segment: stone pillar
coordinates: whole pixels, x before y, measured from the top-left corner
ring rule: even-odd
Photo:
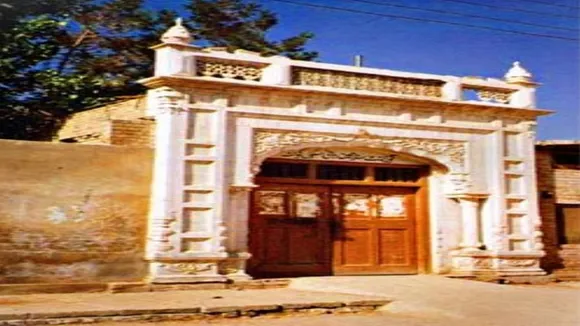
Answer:
[[[457,199],[461,208],[462,218],[462,239],[460,245],[463,251],[468,251],[479,250],[482,244],[479,240],[479,204],[481,197],[477,196],[464,195],[464,196],[457,197]]]
[[[228,258],[221,264],[222,272],[228,278],[236,281],[243,280],[247,280],[252,278],[246,272],[246,262],[251,256],[248,250],[248,242],[249,210],[250,202],[249,204],[250,192],[255,187],[247,186],[231,186],[230,191],[228,215],[229,217],[227,225],[227,246]]]
[[[291,69],[290,60],[285,57],[276,57],[275,62],[263,69],[263,74],[261,82],[265,84],[276,85],[291,85]]]
[[[156,113],[155,158],[152,189],[151,208],[146,257],[150,264],[149,281],[155,283],[225,282],[227,278],[220,274],[220,264],[227,256],[223,243],[224,224],[222,220],[223,210],[220,204],[224,202],[222,182],[223,168],[216,156],[223,152],[224,144],[216,141],[219,136],[219,129],[223,129],[223,117],[225,113],[220,110],[222,103],[218,101],[213,108],[199,108],[190,104],[189,95],[168,87],[162,87],[149,93],[154,98],[147,103],[153,106],[150,110]]]
[[[447,81],[442,88],[442,95],[445,100],[454,101],[461,101],[463,96],[462,97],[462,92],[461,79],[458,77],[446,77]]]
[[[155,112],[156,121],[154,166],[152,186],[151,207],[149,222],[149,231],[146,248],[146,258],[152,260],[161,259],[169,256],[174,247],[170,239],[175,233],[174,229],[177,218],[173,202],[176,195],[172,168],[179,153],[179,149],[173,140],[178,137],[179,122],[183,117],[182,104],[183,94],[167,87],[154,90],[148,94],[152,99],[149,104],[155,103],[155,107],[150,109]]]
[[[236,119],[236,125],[230,127],[231,136],[230,140],[234,145],[230,145],[231,153],[235,153],[235,157],[232,156],[229,167],[232,178],[229,187],[229,197],[227,229],[227,248],[228,256],[227,260],[222,263],[223,267],[223,272],[229,279],[238,280],[244,280],[252,278],[246,272],[246,262],[251,256],[248,249],[250,202],[250,193],[256,186],[253,182],[254,173],[251,169],[252,165],[253,131],[251,127],[244,123],[244,119]]]

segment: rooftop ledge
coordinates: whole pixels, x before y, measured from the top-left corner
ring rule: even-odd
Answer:
[[[415,106],[421,106],[425,105],[434,108],[439,108],[443,105],[453,108],[471,108],[481,110],[487,110],[495,112],[505,112],[516,113],[523,117],[534,117],[548,115],[554,112],[550,110],[538,109],[525,109],[515,108],[509,105],[503,104],[479,102],[475,101],[452,101],[440,98],[434,98],[376,92],[351,90],[337,89],[318,87],[294,86],[266,85],[256,82],[237,80],[226,80],[218,78],[208,77],[178,76],[155,76],[139,80],[140,83],[150,88],[157,88],[165,86],[178,88],[183,87],[202,87],[205,85],[212,85],[213,87],[230,88],[258,88],[266,90],[277,90],[283,92],[295,92],[307,94],[317,93],[351,97],[371,98],[388,100],[392,102],[411,102]]]
[[[552,111],[535,109],[535,88],[538,86],[529,79],[513,78],[506,81],[500,79],[473,77],[463,77],[405,72],[381,69],[294,60],[280,56],[265,57],[253,52],[238,50],[232,53],[218,48],[200,48],[190,45],[166,43],[155,47],[156,59],[155,76],[139,81],[149,87],[169,86],[166,82],[175,87],[191,84],[207,83],[236,86],[266,88],[290,91],[324,93],[381,98],[404,101],[414,101],[473,106],[473,108],[521,109],[523,115],[547,115]]]

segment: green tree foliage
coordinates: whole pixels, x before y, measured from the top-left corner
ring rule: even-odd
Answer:
[[[51,138],[61,122],[71,113],[78,112],[95,105],[104,104],[122,96],[142,93],[144,89],[135,80],[152,75],[153,52],[148,48],[158,43],[161,35],[172,24],[178,14],[166,10],[154,11],[144,8],[144,0],[0,0],[0,138],[38,140]],[[188,26],[197,39],[203,44],[226,47],[232,50],[239,48],[259,52],[265,55],[284,55],[295,59],[312,60],[318,53],[305,51],[304,47],[312,35],[306,32],[280,41],[268,40],[266,33],[278,23],[276,15],[251,2],[240,0],[190,0],[183,3],[185,11],[190,17],[185,18]]]

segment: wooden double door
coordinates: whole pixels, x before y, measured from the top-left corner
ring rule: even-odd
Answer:
[[[248,264],[248,270],[253,277],[280,277],[318,275],[394,274],[417,274],[417,250],[415,232],[415,195],[417,188],[405,187],[327,186],[277,184],[263,184],[253,192],[250,225],[250,250],[252,257]]]

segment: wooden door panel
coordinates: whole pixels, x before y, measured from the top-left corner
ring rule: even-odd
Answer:
[[[269,227],[265,233],[264,231],[264,237],[265,239],[262,250],[264,251],[264,258],[271,264],[285,263],[288,259],[287,258],[287,250],[284,246],[280,246],[279,243],[283,243],[287,242],[288,233],[286,229],[281,227]]]
[[[324,261],[323,252],[322,250],[315,250],[326,243],[323,242],[324,236],[320,235],[317,225],[305,225],[303,226],[288,228],[288,259],[287,264],[312,264],[314,265]]]
[[[333,273],[338,274],[360,274],[413,273],[417,272],[414,205],[414,196],[415,190],[411,188],[338,187],[332,187],[332,195],[334,208],[333,213],[337,227],[335,227]]]
[[[399,266],[406,266],[410,264],[411,255],[409,245],[409,231],[404,229],[381,229],[378,234],[379,241],[378,242],[378,252],[379,263],[382,267]]]
[[[344,231],[340,241],[341,243],[341,260],[340,264],[345,267],[369,266],[373,265],[372,244],[372,230],[368,229],[360,229],[350,228]]]
[[[251,275],[258,277],[278,277],[308,275],[328,275],[330,271],[330,229],[328,187],[320,186],[273,184],[267,184],[261,186],[253,192],[250,222],[250,237],[249,245],[252,256],[248,263],[248,269]]]

